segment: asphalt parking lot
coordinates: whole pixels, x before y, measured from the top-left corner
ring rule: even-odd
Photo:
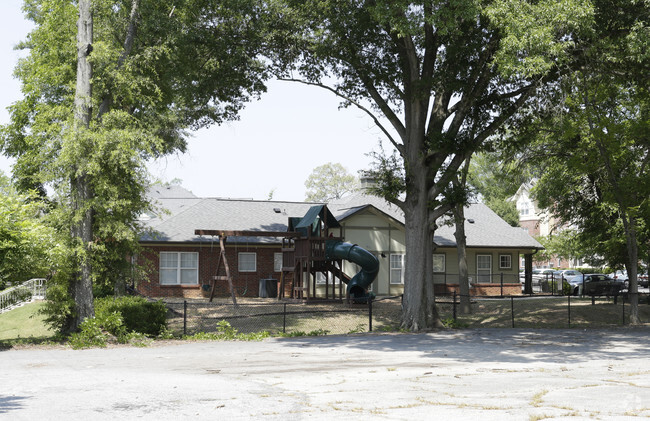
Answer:
[[[0,418],[15,420],[111,420],[116,419],[171,420],[185,419],[208,420],[256,419],[283,420],[320,419],[461,420],[501,420],[578,419],[635,420],[650,417],[650,343],[647,329],[593,330],[545,330],[483,329],[434,332],[423,334],[374,334],[271,339],[260,342],[226,342],[164,343],[145,348],[120,347],[85,350],[35,348],[0,352]]]

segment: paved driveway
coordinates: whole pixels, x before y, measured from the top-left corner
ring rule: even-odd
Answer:
[[[527,330],[491,329],[451,331],[423,334],[377,334],[266,340],[262,342],[209,342],[172,344],[142,348],[123,347],[75,351],[66,349],[35,349],[0,351],[0,419],[23,420],[106,420],[123,419],[166,420],[190,419],[203,420],[262,419],[292,420],[307,419],[485,420],[578,419],[637,420],[650,416],[650,343],[648,330]]]

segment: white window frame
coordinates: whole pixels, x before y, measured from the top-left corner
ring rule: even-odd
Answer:
[[[397,285],[404,284],[404,278],[405,258],[405,254],[390,254],[389,260],[390,269],[389,267],[390,273],[390,284]],[[393,267],[394,257],[396,258],[399,257],[399,267]],[[397,263],[396,259],[394,263]]]
[[[433,256],[433,273],[445,273],[446,271],[446,255],[443,253],[434,253]],[[436,258],[442,258],[441,264],[442,263],[441,267],[437,268],[436,267]]]
[[[274,272],[280,272],[282,271],[283,261],[283,253],[274,253]]]
[[[241,272],[249,272],[247,273],[257,272],[257,253],[255,252],[239,252],[238,255],[238,271]],[[251,257],[251,255],[253,259],[252,264],[252,268],[242,266],[243,261],[242,257]]]
[[[512,269],[512,255],[510,254],[499,254],[499,269]],[[503,258],[507,258],[507,264],[504,265]]]
[[[159,281],[160,285],[198,285],[199,267],[199,258],[197,252],[160,252],[159,257]],[[176,255],[176,264],[173,266],[163,266],[163,256],[174,254]],[[194,260],[195,266],[182,266],[183,256],[191,255],[195,256]],[[163,274],[166,270],[168,274],[175,270],[175,282],[165,282],[163,279]],[[182,274],[186,274],[192,271],[195,272],[190,282],[183,282],[183,278],[188,279]]]
[[[492,283],[492,254],[476,254],[477,283]],[[479,261],[481,257],[489,257],[489,268],[481,268]],[[482,272],[486,272],[487,270],[488,274],[482,274]],[[487,280],[484,278],[487,277]]]

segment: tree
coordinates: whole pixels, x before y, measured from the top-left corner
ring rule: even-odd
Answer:
[[[279,3],[277,26],[284,35],[278,44],[278,54],[274,58],[279,78],[324,87],[342,98],[343,106],[355,105],[370,114],[398,154],[378,161],[376,177],[380,184],[377,192],[403,210],[406,223],[406,254],[403,327],[412,331],[440,325],[433,294],[432,255],[432,233],[437,219],[454,206],[444,198],[453,189],[451,182],[462,163],[508,123],[514,125],[515,114],[531,114],[539,105],[534,100],[538,88],[554,78],[558,66],[570,59],[568,52],[580,37],[579,33],[591,17],[590,3],[579,1],[534,3],[506,0],[483,3],[467,0],[454,2],[386,0],[348,1],[286,0]],[[301,29],[291,32],[288,27]]]
[[[595,42],[585,53],[580,68],[568,75],[556,93],[562,98],[561,107],[554,112],[545,116],[542,134],[534,149],[553,157],[546,161],[547,171],[535,188],[535,194],[540,204],[550,208],[556,216],[578,228],[583,241],[588,241],[599,254],[606,257],[613,266],[623,260],[630,276],[630,323],[638,323],[638,293],[637,273],[639,257],[639,236],[647,237],[647,222],[650,211],[647,201],[650,191],[650,98],[648,90],[647,75],[650,68],[650,54],[646,48],[650,40],[650,11],[644,2],[628,1],[603,1],[597,3]]]
[[[347,171],[340,163],[330,163],[315,167],[305,182],[306,192],[306,200],[314,202],[329,202],[329,201],[342,198],[346,194],[358,189],[359,185],[358,179]]]
[[[512,226],[519,226],[519,216],[515,203],[509,200],[516,193],[520,186],[536,176],[535,170],[526,165],[514,165],[508,163],[517,161],[505,156],[498,151],[490,152],[485,151],[477,154],[473,157],[468,176],[468,183],[471,187],[472,191],[476,193],[487,206]]]
[[[263,31],[259,31],[256,1],[224,0],[217,5],[207,0],[187,0],[171,4],[150,0],[85,0],[77,3],[69,0],[33,0],[25,3],[26,14],[36,25],[21,47],[31,50],[29,56],[20,61],[15,73],[23,84],[24,98],[10,107],[11,122],[2,129],[2,151],[16,158],[14,177],[21,189],[36,188],[44,195],[46,184],[56,189],[50,218],[54,227],[68,235],[69,261],[57,270],[52,294],[51,319],[56,326],[67,331],[74,330],[84,318],[92,316],[92,283],[106,283],[105,277],[126,269],[123,258],[137,250],[138,216],[150,207],[144,194],[149,181],[145,165],[146,159],[185,149],[185,131],[234,118],[247,100],[263,91],[266,75],[263,64],[257,59]]]
[[[0,290],[12,285],[37,277],[48,277],[52,269],[52,258],[56,256],[57,246],[57,239],[54,231],[44,222],[44,216],[47,210],[45,205],[37,200],[34,193],[20,193],[15,190],[5,175],[0,172]]]

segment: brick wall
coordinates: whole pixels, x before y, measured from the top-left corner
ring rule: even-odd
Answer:
[[[520,226],[528,231],[529,235],[534,236],[532,237],[539,236],[540,233],[539,222],[538,220],[528,220],[524,221],[520,221]]]
[[[167,297],[194,298],[209,297],[210,292],[203,289],[203,285],[211,284],[214,276],[219,258],[220,249],[219,244],[194,246],[176,245],[145,245],[143,252],[139,258],[139,263],[145,267],[145,277],[137,283],[136,288],[142,294],[149,297]],[[279,280],[280,272],[274,272],[274,253],[280,253],[280,246],[244,246],[226,245],[226,255],[237,296],[257,297],[259,289],[259,279],[272,277]],[[159,281],[160,252],[198,252],[199,279],[198,284],[194,285],[161,285]],[[256,253],[256,272],[238,272],[238,256],[240,252]],[[217,281],[216,296],[229,296],[228,281]],[[219,275],[225,275],[224,265],[222,263]]]
[[[502,290],[504,296],[517,295],[522,295],[522,289],[521,284],[513,283],[504,283],[502,288],[500,283],[485,283],[483,284],[472,284],[470,291],[470,295],[475,296],[500,296]],[[434,290],[435,294],[440,294],[451,295],[455,292],[459,294],[459,284],[434,284]]]

